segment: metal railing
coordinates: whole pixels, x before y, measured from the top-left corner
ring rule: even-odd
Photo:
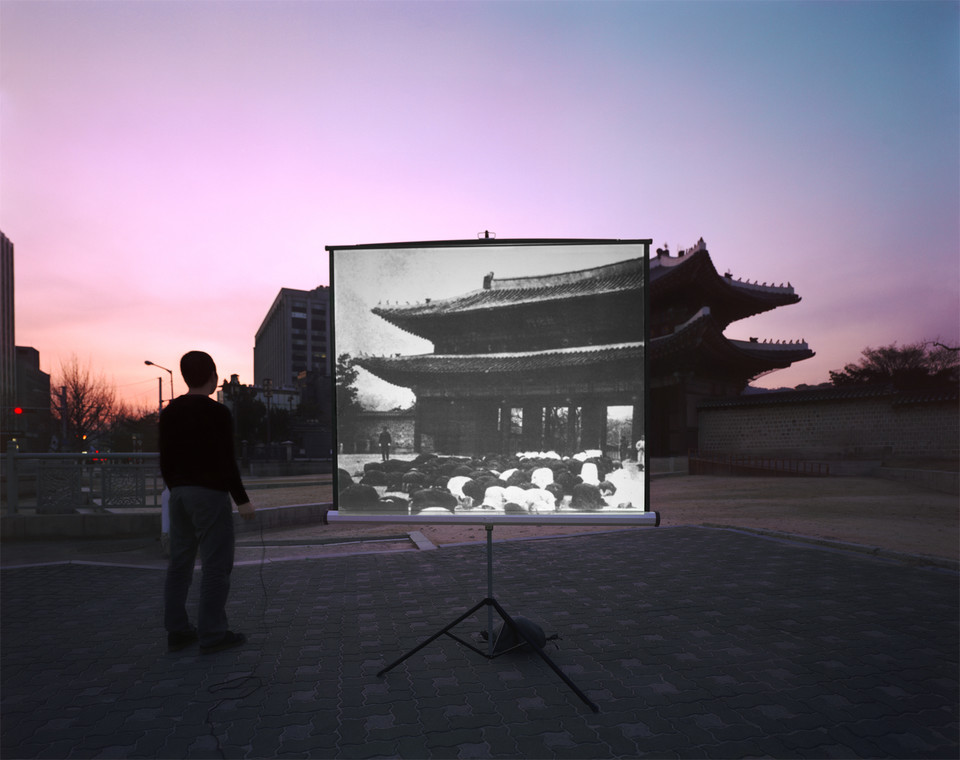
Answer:
[[[35,510],[37,514],[60,514],[81,511],[101,511],[126,508],[159,507],[164,486],[159,467],[159,455],[155,453],[129,452],[48,454],[22,453],[10,446],[3,460],[3,478],[5,485],[5,509],[8,514],[15,514],[22,510]]]

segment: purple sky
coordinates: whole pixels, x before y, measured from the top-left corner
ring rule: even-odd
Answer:
[[[39,349],[42,369],[54,374],[72,354],[113,380],[126,400],[151,409],[157,402],[157,372],[142,363],[147,358],[174,370],[183,351],[199,347],[213,354],[221,374],[251,382],[254,334],[281,286],[308,289],[327,282],[326,245],[469,238],[488,228],[501,237],[651,238],[675,251],[704,237],[718,270],[762,282],[792,282],[802,303],[730,326],[731,338],[806,339],[818,356],[760,380],[765,387],[822,382],[867,347],[927,339],[960,342],[960,3],[688,2],[389,2],[0,2],[0,6],[0,226],[16,250],[16,342]]]

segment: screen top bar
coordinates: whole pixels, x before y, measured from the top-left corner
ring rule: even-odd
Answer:
[[[611,239],[607,238],[591,239],[563,238],[506,238],[502,239],[481,237],[475,239],[455,240],[399,242],[374,244],[340,245],[328,245],[324,247],[326,251],[342,250],[424,248],[444,247],[501,246],[597,245],[618,245],[639,244],[648,247],[652,244],[652,239]]]

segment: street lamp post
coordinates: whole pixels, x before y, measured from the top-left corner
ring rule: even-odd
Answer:
[[[170,380],[171,390],[170,401],[172,401],[174,397],[173,376],[172,370],[157,364],[149,360],[145,360],[143,364],[150,366],[154,366],[159,369],[167,371],[170,375]],[[161,394],[161,410],[162,408],[162,392]]]

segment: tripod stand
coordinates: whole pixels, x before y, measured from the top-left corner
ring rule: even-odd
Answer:
[[[466,647],[490,660],[517,648],[526,642],[594,713],[599,712],[598,706],[590,700],[548,656],[540,645],[528,635],[504,609],[493,596],[492,524],[485,525],[487,540],[487,596],[453,621],[395,661],[378,672],[378,677],[383,675],[442,636],[446,635]],[[452,629],[482,608],[487,607],[487,652],[483,652],[480,648],[452,633]],[[522,643],[500,652],[494,653],[493,614],[494,610],[498,613],[504,624]]]

